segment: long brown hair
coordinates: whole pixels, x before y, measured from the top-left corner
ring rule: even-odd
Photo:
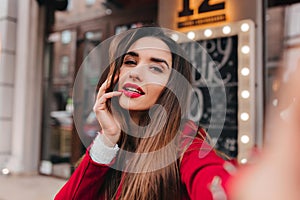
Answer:
[[[104,185],[102,189],[107,199],[135,199],[143,200],[152,199],[181,199],[181,190],[179,164],[183,148],[181,144],[182,138],[182,131],[184,123],[188,96],[189,87],[191,80],[191,65],[184,56],[184,53],[178,44],[164,34],[160,28],[148,28],[150,27],[132,30],[127,33],[116,38],[111,44],[110,55],[112,60],[109,69],[100,80],[98,84],[98,89],[107,77],[112,77],[110,87],[107,92],[115,90],[118,86],[113,81],[118,75],[126,52],[134,42],[143,37],[149,36],[157,38],[161,40],[169,46],[172,54],[172,72],[166,86],[155,104],[159,105],[151,109],[151,113],[145,111],[141,118],[137,129],[132,129],[133,125],[130,118],[130,113],[119,106],[117,98],[113,98],[108,104],[109,109],[118,119],[121,124],[122,130],[120,140],[117,142],[121,150],[118,154],[115,162],[111,169],[106,176]],[[135,156],[129,156],[128,152],[132,152]],[[162,115],[162,107],[166,115]],[[181,82],[182,76],[186,81]],[[128,133],[134,133],[139,135],[126,134]]]

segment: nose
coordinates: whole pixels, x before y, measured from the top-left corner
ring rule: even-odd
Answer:
[[[146,73],[142,71],[144,70],[143,69],[144,67],[140,65],[138,65],[136,66],[129,71],[129,78],[133,80],[134,81],[142,81],[142,77],[143,73]]]

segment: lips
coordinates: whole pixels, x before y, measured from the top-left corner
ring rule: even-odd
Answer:
[[[131,98],[137,98],[145,94],[145,93],[138,85],[130,83],[126,83],[123,87],[123,91],[122,89],[124,95]]]

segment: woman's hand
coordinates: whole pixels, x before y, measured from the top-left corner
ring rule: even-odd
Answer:
[[[300,117],[300,94],[299,89],[300,81],[299,77],[300,73],[300,65],[290,78],[288,83],[283,87],[279,102],[284,105],[289,105],[292,99],[295,99],[292,106],[288,114],[288,118],[284,119],[279,118],[278,112],[272,111],[270,117],[267,122],[267,132],[272,135],[268,144],[266,144],[260,157],[256,159],[254,164],[241,171],[237,176],[236,181],[233,185],[233,200],[280,200],[284,199],[293,200],[298,200],[300,196],[300,144],[300,125],[299,121]]]
[[[119,96],[123,93],[122,92],[116,91],[106,93],[106,90],[109,88],[110,84],[110,78],[108,78],[101,86],[99,89],[95,103],[93,109],[96,114],[96,117],[99,123],[102,128],[102,134],[104,134],[103,141],[107,146],[112,147],[116,144],[120,136],[121,130],[120,125],[117,121],[109,111],[107,107],[107,100],[111,99],[112,97]]]

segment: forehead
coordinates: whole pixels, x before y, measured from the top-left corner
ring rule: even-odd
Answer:
[[[128,51],[135,51],[139,50],[148,49],[154,50],[163,51],[167,53],[170,53],[170,50],[168,46],[161,40],[157,38],[153,37],[146,37],[139,39],[134,43],[132,45],[129,49]]]

